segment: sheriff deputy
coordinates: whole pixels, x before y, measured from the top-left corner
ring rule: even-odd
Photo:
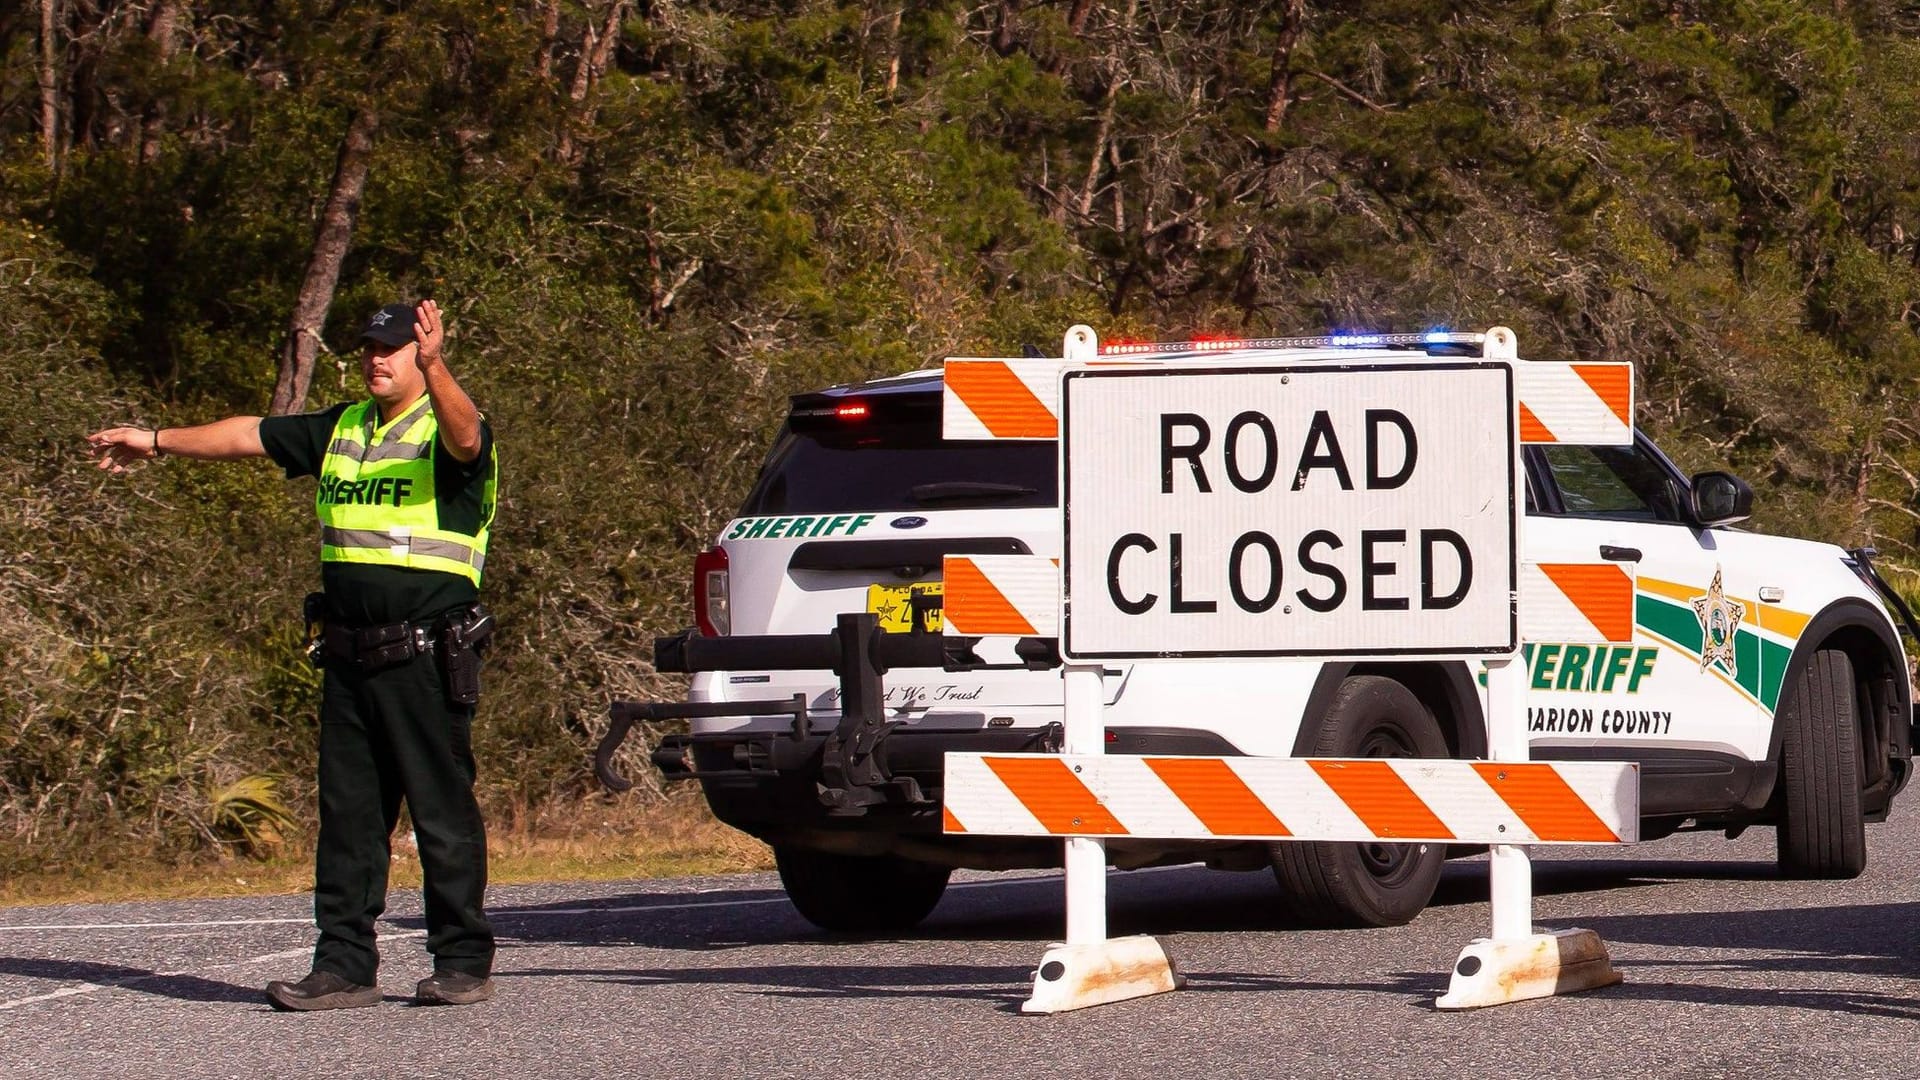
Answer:
[[[497,460],[490,428],[444,362],[444,318],[433,300],[385,305],[365,325],[360,366],[369,398],[313,413],[272,417],[237,416],[194,427],[154,429],[115,426],[88,436],[101,468],[123,474],[131,463],[170,455],[207,461],[268,456],[291,477],[317,476],[323,594],[309,598],[309,624],[324,675],[318,772],[320,830],[316,858],[315,917],[319,934],[310,973],[298,981],[271,981],[265,993],[275,1008],[300,1011],[377,1005],[375,922],[384,910],[391,840],[403,799],[410,811],[424,877],[424,905],[434,972],[418,983],[415,1000],[422,1004],[470,1004],[491,998],[495,937],[483,910],[487,863],[484,826],[473,791],[475,771],[470,734],[478,688],[479,651],[493,624],[477,598],[497,493]]]

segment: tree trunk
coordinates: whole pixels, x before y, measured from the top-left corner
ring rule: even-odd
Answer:
[[[998,7],[995,26],[991,41],[991,46],[996,54],[1004,58],[1011,55],[1017,46],[1014,31],[1019,12],[1018,0],[1000,0]]]
[[[884,91],[889,98],[896,92],[901,68],[901,52],[900,31],[903,13],[902,9],[896,8],[888,19],[888,43],[889,61],[884,83]]]
[[[604,27],[597,35],[590,20],[584,29],[580,60],[569,94],[570,101],[580,108],[563,127],[557,152],[560,161],[570,166],[578,165],[583,153],[575,138],[575,131],[584,132],[591,128],[597,115],[597,109],[591,106],[582,106],[608,67],[629,0],[613,0],[607,11]]]
[[[321,342],[320,332],[337,286],[341,267],[350,242],[367,181],[375,135],[380,121],[377,114],[368,106],[355,111],[343,139],[329,196],[325,205],[279,359],[279,373],[270,409],[274,416],[303,410]]]
[[[656,206],[650,202],[645,206],[646,230],[643,234],[649,271],[649,318],[656,325],[664,325],[680,288],[684,287],[703,266],[703,260],[696,257],[687,260],[671,284],[665,280],[665,267],[654,225]]]
[[[1117,96],[1127,69],[1124,53],[1131,43],[1132,32],[1138,8],[1138,0],[1129,0],[1122,24],[1120,37],[1113,43],[1108,62],[1108,81],[1103,100],[1102,113],[1097,126],[1094,144],[1090,155],[1087,175],[1078,199],[1078,212],[1084,218],[1090,215],[1097,192],[1097,184],[1108,149],[1115,117]]]
[[[614,0],[608,10],[604,26],[587,59],[589,79],[584,91],[576,87],[574,101],[581,102],[604,75],[610,63],[612,52],[620,37],[620,32],[630,0]]]
[[[1076,36],[1081,36],[1084,32],[1085,26],[1093,6],[1093,0],[1073,0],[1068,19],[1068,29]]]
[[[1281,129],[1290,100],[1292,79],[1291,56],[1299,40],[1304,12],[1304,0],[1282,0],[1283,7],[1281,24],[1278,31],[1273,57],[1264,122],[1265,132],[1276,133]]]
[[[181,0],[161,0],[155,5],[146,35],[154,45],[163,70],[173,61],[178,49],[178,27],[182,6]],[[167,117],[167,102],[156,93],[149,98],[142,120],[138,160],[143,164],[151,163],[158,155]]]
[[[39,0],[40,39],[38,76],[43,150],[46,164],[50,172],[58,172],[60,152],[59,109],[56,54],[59,44],[56,39],[58,19],[58,0]]]
[[[535,60],[536,66],[536,73],[542,81],[552,78],[553,50],[558,37],[560,18],[559,0],[542,0],[539,6],[542,14],[541,44]]]

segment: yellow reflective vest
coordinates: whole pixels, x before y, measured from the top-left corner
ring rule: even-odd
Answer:
[[[321,561],[380,565],[447,572],[466,577],[479,587],[496,498],[497,461],[489,460],[478,534],[442,529],[435,489],[434,451],[438,426],[426,395],[391,422],[380,426],[378,406],[372,399],[347,407],[334,428],[321,466],[316,503],[322,534]]]

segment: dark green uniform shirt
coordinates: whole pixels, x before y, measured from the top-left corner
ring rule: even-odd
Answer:
[[[462,575],[437,571],[343,562],[322,562],[322,583],[327,599],[327,619],[339,625],[365,626],[431,619],[477,599],[477,588]],[[433,444],[434,480],[441,529],[476,533],[482,521],[485,480],[495,452],[490,426],[481,420],[482,450],[472,463],[462,463],[446,452],[436,437]],[[267,455],[284,469],[288,478],[318,476],[336,424],[350,403],[342,403],[321,411],[263,418],[258,432]]]

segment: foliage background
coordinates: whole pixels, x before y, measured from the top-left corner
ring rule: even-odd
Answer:
[[[168,461],[118,481],[88,468],[82,436],[113,421],[178,425],[262,410],[349,116],[367,108],[381,121],[310,404],[353,397],[352,332],[367,310],[396,296],[436,296],[451,310],[453,363],[499,433],[505,486],[487,588],[504,621],[479,737],[485,799],[497,820],[533,817],[589,793],[586,757],[611,697],[676,691],[648,667],[651,637],[685,625],[690,559],[732,512],[790,393],[964,353],[1005,353],[1086,320],[1109,337],[1514,325],[1528,355],[1630,359],[1642,378],[1641,422],[1689,469],[1729,465],[1756,484],[1759,528],[1877,546],[1897,571],[1920,569],[1920,448],[1914,408],[1920,363],[1920,5],[1908,0],[1626,0],[1217,4],[1186,0],[990,0],[909,4],[823,0],[40,1],[0,11],[0,670],[0,872],[122,852],[173,857],[236,844],[218,794],[247,776],[275,775],[296,818],[310,815],[316,681],[298,655],[297,600],[316,580],[308,482],[283,483],[267,464],[212,467]]]

